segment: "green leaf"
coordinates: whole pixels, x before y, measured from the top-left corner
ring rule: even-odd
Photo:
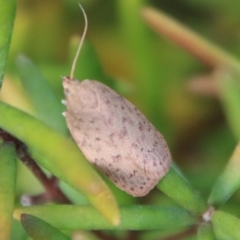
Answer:
[[[57,228],[63,230],[73,230],[82,229],[87,230],[110,229],[133,230],[143,230],[166,229],[175,229],[178,227],[183,227],[190,226],[196,223],[197,220],[187,211],[181,208],[173,207],[150,206],[132,205],[119,207],[122,219],[120,225],[116,227],[110,225],[91,205],[83,205],[79,206],[73,205],[44,205],[46,206],[24,207],[15,209],[14,218],[19,219],[21,214],[25,213],[33,215],[42,219],[48,222]]]
[[[9,0],[5,1],[1,1],[0,14],[0,89],[1,87],[4,75],[4,72],[8,54],[9,49],[11,40],[11,38],[15,16],[16,8],[16,0]]]
[[[20,73],[20,77],[24,88],[31,100],[36,110],[37,117],[47,125],[59,132],[66,135],[67,131],[65,120],[62,114],[64,108],[60,101],[52,90],[50,86],[47,81],[36,66],[26,57],[20,56],[17,62],[18,69]]]
[[[13,219],[12,230],[10,239],[13,240],[25,240],[29,239],[27,238],[27,234],[25,230],[23,228],[21,222],[20,222],[17,220]]]
[[[159,67],[156,56],[158,56],[152,53],[157,49],[151,47],[155,45],[155,44],[149,36],[149,32],[142,20],[140,13],[143,6],[146,1],[144,0],[133,1],[125,0],[117,1],[119,19],[123,37],[127,48],[128,60],[131,64],[132,80],[134,85],[137,86],[133,96],[143,112],[149,117],[154,126],[161,127],[163,135],[170,132],[169,123],[165,110],[166,96],[166,83],[163,79],[162,72],[157,70]]]
[[[215,226],[214,231],[215,235],[217,239],[218,240],[234,240],[232,238],[225,234],[222,230],[223,229],[217,228]]]
[[[10,237],[12,225],[12,217],[14,206],[15,193],[16,173],[16,154],[15,149],[13,145],[8,143],[1,143],[0,146],[0,239],[3,240],[8,240]]]
[[[157,32],[162,35],[163,35],[183,48],[200,60],[211,67],[214,68],[222,66],[230,67],[234,69],[240,69],[240,61],[220,48],[215,45],[217,44],[212,43],[190,29],[159,10],[154,9],[149,7],[144,7],[142,13],[143,17],[147,24]]]
[[[70,238],[48,223],[43,220],[33,216],[26,214],[22,214],[21,217],[21,221],[24,228],[29,235],[30,236],[34,239],[32,240],[41,240],[45,239],[50,240],[70,240]]]
[[[205,209],[206,211],[207,206],[205,202],[201,197],[198,192],[195,191],[190,185],[181,175],[173,164],[172,164],[169,171],[159,182],[157,186],[157,188],[167,195],[170,198],[181,206],[194,213],[200,213],[204,212]]]
[[[224,240],[225,239],[239,240],[240,238],[240,219],[230,214],[226,213],[222,211],[215,211],[212,217],[212,222],[214,227],[214,231],[215,231],[222,234],[221,235],[225,236]]]
[[[239,109],[240,101],[240,85],[239,81],[240,77],[240,74],[234,74],[224,71],[224,69],[220,69],[216,74],[216,82],[217,82],[221,100],[223,105],[228,122],[233,131],[233,133],[237,138],[239,142],[240,140],[240,107]]]
[[[209,223],[203,223],[199,226],[197,235],[197,239],[200,240],[215,240],[216,238],[213,231],[212,224],[208,222]]]
[[[2,102],[0,102],[0,127],[14,136],[26,144],[29,148],[34,159],[40,165],[71,186],[78,191],[82,192],[95,207],[114,225],[118,224],[120,219],[118,207],[115,199],[109,188],[92,167],[88,161],[84,158],[76,144],[68,139],[62,136],[33,117],[21,111]]]
[[[213,187],[211,193],[207,202],[211,205],[220,205],[224,203],[232,196],[235,191],[239,189],[240,185],[240,176],[239,172],[240,166],[240,143],[239,143],[236,148],[229,162],[223,172],[219,177],[217,181]]]

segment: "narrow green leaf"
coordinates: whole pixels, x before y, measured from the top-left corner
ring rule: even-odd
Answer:
[[[232,238],[225,234],[222,230],[222,229],[215,227],[214,230],[215,235],[217,239],[218,240],[234,240]]]
[[[239,240],[240,238],[240,219],[230,214],[226,213],[222,211],[215,211],[212,217],[212,222],[214,227],[214,231],[221,232],[221,234],[229,238],[224,238],[226,239]]]
[[[25,143],[31,151],[33,157],[40,165],[77,190],[83,193],[94,206],[114,225],[118,224],[120,220],[118,207],[115,199],[109,188],[92,167],[88,161],[84,158],[79,149],[74,142],[62,136],[33,117],[5,103],[0,102],[0,127]]]
[[[12,226],[12,217],[14,205],[15,192],[16,172],[16,154],[15,149],[13,145],[8,143],[1,143],[0,146],[0,240],[6,240],[10,239],[11,230]]]
[[[153,44],[152,38],[149,37],[149,32],[142,20],[140,13],[141,9],[145,4],[146,0],[131,1],[127,0],[117,0],[118,14],[123,37],[125,41],[128,53],[128,61],[131,61],[131,70],[133,74],[132,79],[134,85],[137,86],[137,89],[132,97],[137,97],[136,101],[141,107],[141,109],[151,120],[154,126],[162,128],[161,132],[164,136],[168,132],[171,132],[165,112],[166,107],[165,105],[166,101],[166,91],[161,91],[161,89],[165,89],[167,83],[162,79],[163,77],[161,72],[157,70],[159,67],[157,62],[158,60],[153,54],[154,48],[152,48]],[[136,39],[138,40],[136,45]],[[165,125],[165,128],[161,127]]]
[[[25,90],[29,96],[36,110],[37,117],[47,125],[59,132],[65,134],[67,133],[67,129],[64,117],[62,115],[63,110],[64,112],[64,107],[61,103],[60,99],[58,99],[47,81],[36,66],[25,56],[20,56],[18,59],[17,64],[23,86]],[[58,81],[61,81],[60,77]]]
[[[239,143],[236,148],[229,162],[223,172],[219,177],[217,181],[213,187],[210,195],[208,201],[209,204],[214,205],[220,205],[227,201],[233,194],[236,190],[240,188],[240,176],[239,172],[240,166],[240,143]]]
[[[200,213],[204,212],[205,209],[206,211],[207,206],[205,202],[201,197],[198,192],[195,191],[190,185],[181,175],[172,164],[169,171],[164,177],[164,178],[160,180],[157,186],[158,189],[160,190],[177,203],[181,206],[194,213]]]
[[[48,223],[41,219],[37,218],[37,217],[26,214],[22,214],[21,217],[21,221],[24,228],[29,235],[30,236],[34,239],[32,240],[41,240],[45,239],[50,240],[70,240],[70,238]]]
[[[175,229],[178,227],[186,227],[195,224],[197,220],[187,211],[181,208],[173,207],[150,206],[132,205],[119,207],[122,219],[119,226],[115,227],[110,224],[90,205],[83,205],[79,206],[75,205],[44,205],[46,206],[24,207],[15,209],[14,216],[18,221],[22,213],[30,214],[40,218],[48,222],[57,228],[63,230],[70,230],[83,229],[87,230],[108,229],[137,230],[171,229]]]
[[[192,54],[197,58],[205,63],[211,67],[215,68],[221,66],[225,66],[230,67],[234,69],[240,69],[240,64],[239,60],[235,58],[231,55],[220,48],[216,46],[216,44],[212,43],[190,29],[159,10],[154,9],[149,7],[144,7],[142,13],[143,17],[149,26],[159,33],[165,36]]]
[[[221,99],[225,112],[229,124],[233,131],[233,133],[237,138],[239,142],[240,140],[240,107],[239,109],[240,101],[240,82],[239,84],[240,75],[238,74],[232,74],[220,69],[216,74],[216,81],[218,85],[219,90]]]
[[[204,223],[200,225],[198,229],[197,238],[199,240],[215,240],[216,238],[213,231],[212,224],[210,223]]]
[[[21,222],[20,222],[17,220],[13,219],[13,221],[11,235],[10,239],[13,240],[29,240],[31,239],[27,238],[27,234],[25,230],[23,228]]]
[[[9,49],[11,40],[11,38],[15,16],[16,8],[16,0],[8,0],[6,1],[1,1],[0,14],[0,89],[2,84],[4,73],[6,63]]]

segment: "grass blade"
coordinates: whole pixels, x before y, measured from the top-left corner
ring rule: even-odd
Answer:
[[[32,240],[41,240],[45,239],[52,240],[70,240],[70,238],[48,223],[43,220],[33,216],[26,214],[22,214],[21,217],[21,221],[24,228],[29,235],[30,236],[34,239]]]
[[[233,131],[234,134],[237,138],[239,142],[240,140],[240,110],[239,106],[240,102],[240,85],[239,81],[240,77],[239,73],[235,74],[232,74],[228,72],[224,71],[224,69],[219,69],[216,73],[216,81],[218,85],[217,87],[219,88],[220,96],[226,116],[230,126]]]
[[[190,226],[196,223],[197,220],[187,211],[181,208],[173,207],[149,206],[134,205],[124,206],[120,207],[120,211],[122,220],[119,226],[115,227],[110,224],[90,205],[73,206],[67,205],[44,205],[46,206],[26,207],[15,209],[14,216],[18,220],[23,213],[31,214],[48,222],[59,229],[66,230],[74,230],[79,229],[90,230],[107,229],[136,230],[172,229],[176,229],[178,227],[183,227]]]
[[[224,170],[224,171],[219,177],[213,188],[209,197],[208,203],[212,205],[220,205],[226,202],[234,193],[240,186],[240,176],[239,172],[240,166],[240,144],[238,144],[229,162]]]
[[[240,69],[240,62],[229,54],[209,41],[205,39],[196,33],[185,26],[179,23],[175,20],[169,16],[158,10],[158,11],[154,9],[149,7],[144,7],[142,13],[143,17],[149,26],[159,33],[162,34],[192,54],[201,61],[213,68],[217,67],[222,66],[230,67],[234,69]]]
[[[16,0],[8,0],[6,1],[1,1],[0,14],[0,64],[0,89],[2,84],[7,58],[10,45],[14,22],[16,9]]]
[[[63,134],[67,134],[67,130],[65,120],[62,114],[64,108],[60,101],[56,96],[47,81],[36,66],[26,57],[21,56],[18,58],[17,65],[20,73],[20,77],[24,88],[31,100],[36,111],[37,117],[47,125],[59,132]]]
[[[214,227],[214,231],[221,233],[222,236],[224,236],[224,239],[239,240],[240,238],[240,230],[239,225],[240,227],[240,219],[230,214],[226,213],[222,211],[215,211],[215,212],[212,217],[212,222]]]
[[[160,180],[157,186],[157,188],[181,206],[187,209],[192,212],[197,213],[202,213],[207,207],[205,202],[201,197],[180,174],[172,164],[169,171],[161,180]]]

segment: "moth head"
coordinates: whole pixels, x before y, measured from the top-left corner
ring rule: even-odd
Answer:
[[[63,85],[66,102],[67,108],[68,111],[75,112],[81,110],[90,110],[90,111],[98,107],[98,100],[97,95],[92,87],[92,84],[90,80],[85,80],[81,82],[77,80],[69,78],[70,77],[63,77]]]

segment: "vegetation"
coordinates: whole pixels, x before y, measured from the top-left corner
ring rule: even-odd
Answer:
[[[61,75],[69,75],[73,57],[76,51],[84,24],[77,1],[71,0],[36,1],[19,0],[16,7],[16,0],[8,0],[0,3],[0,141],[0,240],[75,239],[172,239],[221,239],[240,239],[240,213],[239,209],[240,197],[240,147],[238,143],[240,138],[240,63],[239,58],[240,50],[238,28],[240,19],[238,14],[239,4],[235,1],[169,1],[126,0],[84,1],[80,2],[88,15],[89,25],[86,41],[77,64],[75,77],[81,80],[86,78],[100,81],[111,87],[135,104],[164,136],[167,141],[173,157],[173,163],[168,173],[146,197],[134,198],[121,191],[86,160],[72,139],[67,129],[65,121],[61,114],[64,110],[61,100],[63,96]]]

